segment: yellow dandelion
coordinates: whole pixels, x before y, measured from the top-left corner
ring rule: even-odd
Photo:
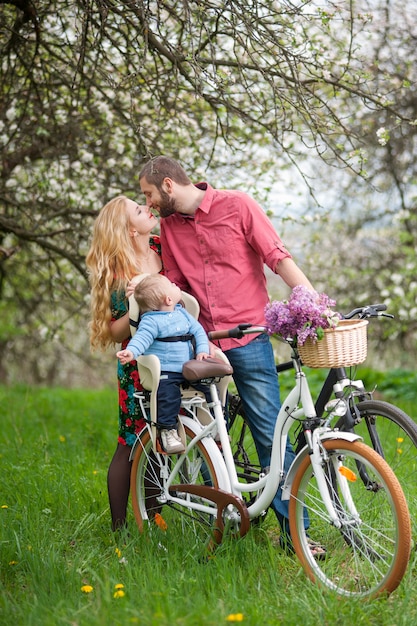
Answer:
[[[9,562],[9,565],[12,566],[17,565],[18,562],[14,560],[13,560]]]
[[[120,583],[118,584],[116,584],[114,588],[117,590],[123,589],[124,587],[124,585]]]
[[[90,594],[93,590],[93,587],[90,585],[86,585],[88,584],[81,586],[81,591],[88,594],[89,592]]]
[[[125,592],[122,589],[118,589],[120,590],[115,591],[113,595],[114,598],[121,598],[125,596]]]
[[[399,448],[398,447],[397,452],[400,456],[401,455],[403,451],[401,450],[403,449]]]
[[[244,619],[244,617],[242,613],[237,613],[235,614],[231,614],[226,617],[226,621],[231,622],[242,622]]]
[[[98,470],[93,470],[92,474],[93,472],[93,475],[97,475],[98,474]]]
[[[62,435],[59,436],[59,440],[62,444],[63,443],[66,441],[66,437]]]
[[[115,552],[118,558],[119,558],[123,555],[122,554],[119,548],[116,547],[115,550]]]
[[[397,443],[401,443],[405,440],[404,439],[403,437],[399,437],[396,439]]]
[[[5,504],[0,507],[3,509],[8,509],[8,505]]]

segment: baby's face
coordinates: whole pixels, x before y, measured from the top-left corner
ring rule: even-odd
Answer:
[[[167,295],[171,298],[174,303],[174,304],[178,304],[180,301],[182,297],[181,289],[178,286],[171,282],[167,279],[168,284],[167,289]]]

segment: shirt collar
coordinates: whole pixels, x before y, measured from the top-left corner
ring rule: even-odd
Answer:
[[[199,209],[207,214],[209,213],[213,199],[214,193],[214,189],[206,182],[200,182],[195,185],[198,189],[205,190],[205,194],[201,203]]]

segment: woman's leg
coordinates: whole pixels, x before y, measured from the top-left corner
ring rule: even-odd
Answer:
[[[279,386],[272,345],[267,335],[261,335],[245,345],[225,352],[234,370],[233,377],[244,407],[245,413],[255,444],[261,466],[265,468],[269,466],[276,421],[281,404],[280,399]],[[282,492],[280,487],[271,505],[280,522],[281,526],[285,525],[285,518],[288,518],[288,501],[281,501]],[[288,439],[283,469],[287,470],[295,456]]]
[[[126,520],[128,499],[130,487],[130,478],[131,464],[129,458],[132,447],[118,443],[117,447],[109,467],[107,479],[108,493],[112,522],[112,530],[115,531],[120,528],[124,528],[127,524]]]

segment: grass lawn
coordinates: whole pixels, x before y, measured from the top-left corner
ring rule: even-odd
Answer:
[[[2,409],[2,426],[0,438],[0,624],[7,626],[29,625],[44,626],[190,625],[215,626],[239,621],[247,625],[380,625],[393,626],[417,623],[415,560],[413,556],[405,579],[391,597],[365,601],[339,598],[312,585],[306,578],[296,558],[284,556],[276,546],[278,532],[273,516],[269,515],[261,528],[253,528],[244,539],[224,543],[213,558],[207,559],[190,551],[186,536],[173,536],[158,529],[151,534],[138,535],[133,518],[130,522],[130,535],[112,535],[106,488],[106,471],[116,443],[117,402],[115,390],[96,391],[22,388],[0,388],[0,405]]]

